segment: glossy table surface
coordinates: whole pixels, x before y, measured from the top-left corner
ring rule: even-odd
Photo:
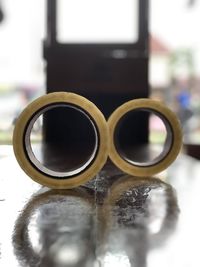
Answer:
[[[108,162],[103,170],[92,180],[84,186],[69,190],[50,190],[34,182],[22,171],[17,163],[12,151],[12,147],[6,146],[0,146],[0,212],[1,216],[0,225],[0,266],[53,266],[63,267],[68,266],[107,266],[121,267],[125,266],[146,267],[193,267],[200,266],[199,248],[200,228],[199,206],[200,202],[200,162],[182,154],[178,158],[167,170],[156,177],[137,178],[125,175]]]

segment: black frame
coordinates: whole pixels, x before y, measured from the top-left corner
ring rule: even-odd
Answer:
[[[47,36],[44,42],[44,57],[46,61],[46,81],[47,93],[58,91],[69,91],[81,94],[96,104],[107,118],[120,105],[129,100],[136,98],[144,98],[149,96],[148,73],[148,0],[139,0],[139,18],[138,41],[135,43],[107,43],[96,44],[92,43],[88,44],[84,43],[77,44],[69,43],[58,43],[56,39],[56,0],[47,0]],[[132,132],[137,132],[136,136],[140,136],[140,140],[134,137],[130,142],[139,143],[148,141],[148,118],[141,117],[137,121],[137,127],[133,121]],[[54,141],[51,133],[54,131],[54,122],[56,118],[49,118],[46,116],[44,120],[44,130],[46,141]],[[127,55],[125,58],[113,58],[112,55],[113,50],[125,50]],[[62,126],[59,134],[65,134]],[[71,119],[65,114],[66,119]]]

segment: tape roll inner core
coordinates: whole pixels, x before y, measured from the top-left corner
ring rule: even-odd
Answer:
[[[167,156],[171,149],[173,145],[174,139],[173,131],[170,123],[166,117],[162,114],[155,110],[148,108],[139,108],[129,111],[124,115],[122,116],[116,125],[114,133],[114,143],[115,147],[121,158],[132,165],[140,167],[147,167],[155,165],[161,161]],[[136,139],[133,132],[130,131],[130,129],[134,129],[133,127],[129,127],[131,123],[135,123],[135,127],[138,127],[137,122],[136,124],[138,112],[144,112],[144,125],[148,125],[149,115],[152,114],[157,116],[164,124],[166,133],[166,137],[163,143],[163,147],[160,153],[157,150],[156,152],[151,149],[148,138],[145,141],[142,136],[139,142],[135,143],[134,139]],[[130,142],[131,136],[133,134],[133,142]],[[141,137],[137,136],[137,140]],[[150,129],[145,129],[148,131]]]
[[[97,127],[95,123],[92,118],[88,114],[88,113],[83,110],[79,107],[72,104],[60,103],[54,103],[44,107],[36,112],[31,118],[28,123],[24,135],[24,149],[30,162],[41,172],[49,176],[56,178],[70,178],[81,173],[89,167],[95,159],[98,152],[99,144],[99,136]],[[91,139],[92,147],[88,154],[86,156],[86,160],[84,157],[84,161],[79,162],[79,164],[75,166],[68,166],[67,169],[61,171],[56,169],[53,169],[45,164],[42,164],[40,160],[36,156],[33,150],[31,143],[31,134],[34,124],[40,116],[47,112],[57,108],[65,108],[66,112],[70,110],[79,113],[80,117],[85,118],[83,119],[88,121],[86,127],[90,128],[90,131],[94,131],[92,133],[93,138]],[[78,147],[78,153],[77,158],[83,153],[85,158],[84,151],[80,150],[84,147]],[[74,123],[73,118],[70,122],[73,124]],[[79,134],[81,135],[81,130]]]

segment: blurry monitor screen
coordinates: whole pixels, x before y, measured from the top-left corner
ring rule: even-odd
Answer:
[[[57,38],[58,42],[63,43],[123,43],[128,44],[135,43],[138,39],[138,20],[139,0],[57,0]]]

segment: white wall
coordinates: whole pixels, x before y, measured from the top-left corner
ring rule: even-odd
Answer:
[[[2,3],[3,10],[5,14],[5,19],[1,25],[0,23],[0,84],[10,85],[11,84],[42,84],[44,80],[43,74],[42,55],[42,44],[41,42],[44,35],[44,0],[3,0]]]

